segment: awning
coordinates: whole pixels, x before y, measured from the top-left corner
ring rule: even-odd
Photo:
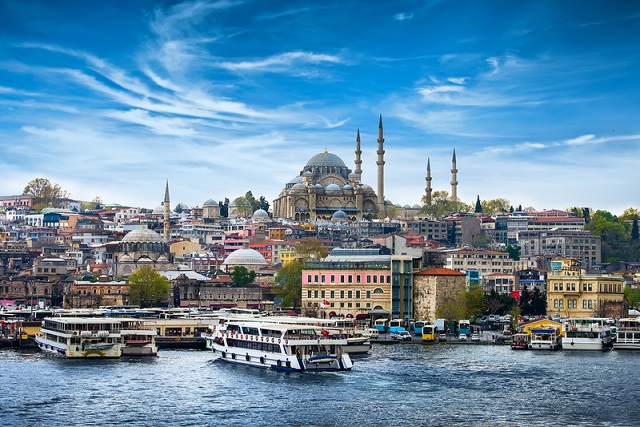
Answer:
[[[356,317],[357,320],[368,319],[369,317],[369,315],[368,314],[360,313],[361,314],[357,314]]]
[[[389,311],[388,311],[381,309],[375,309],[377,310],[372,310],[368,312],[368,315],[371,316],[380,315],[384,315],[386,316],[390,314]]]
[[[349,313],[349,314],[346,315],[346,318],[353,318],[353,315]]]
[[[331,317],[336,316],[336,312],[335,311],[331,311],[330,313],[329,311],[329,316]]]

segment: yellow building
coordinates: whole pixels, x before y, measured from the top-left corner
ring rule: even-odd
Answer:
[[[609,317],[614,318],[625,317],[627,313],[627,305],[624,299],[624,283],[622,275],[590,274],[580,267],[580,261],[568,258],[559,258],[551,261],[551,272],[548,277],[547,286],[547,315],[552,316],[557,315],[570,318],[589,317]]]

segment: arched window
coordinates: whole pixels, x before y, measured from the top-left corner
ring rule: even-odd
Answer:
[[[373,292],[375,294],[384,294],[384,290],[381,288],[375,288]]]

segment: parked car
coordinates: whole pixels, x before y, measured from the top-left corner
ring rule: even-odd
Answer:
[[[467,336],[466,334],[460,334],[458,338],[458,341],[461,342],[466,342],[468,337]]]
[[[441,342],[445,342],[447,341],[446,334],[444,333],[440,333],[438,337],[438,341]]]
[[[471,335],[471,341],[480,341],[480,335],[476,333],[475,333]]]
[[[395,340],[402,341],[412,341],[412,337],[410,332],[405,330],[401,331],[399,331],[391,335],[391,338]]]

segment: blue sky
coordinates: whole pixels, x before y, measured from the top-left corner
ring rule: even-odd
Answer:
[[[363,181],[376,188],[377,117],[382,113],[386,140],[385,196],[395,204],[418,204],[424,193],[427,158],[431,160],[433,189],[450,191],[452,150],[456,148],[460,199],[470,204],[480,199],[506,198],[515,206],[549,209],[585,206],[618,214],[628,207],[639,208],[640,92],[640,3],[624,1],[235,1],[231,0],[170,2],[136,0],[99,2],[0,0],[0,195],[19,194],[31,179],[41,176],[61,185],[73,198],[154,208],[163,200],[165,180],[169,178],[172,208],[179,202],[196,207],[208,199],[236,198],[249,190],[272,201],[313,155],[325,150],[337,154],[353,169],[356,130],[362,135]]]

